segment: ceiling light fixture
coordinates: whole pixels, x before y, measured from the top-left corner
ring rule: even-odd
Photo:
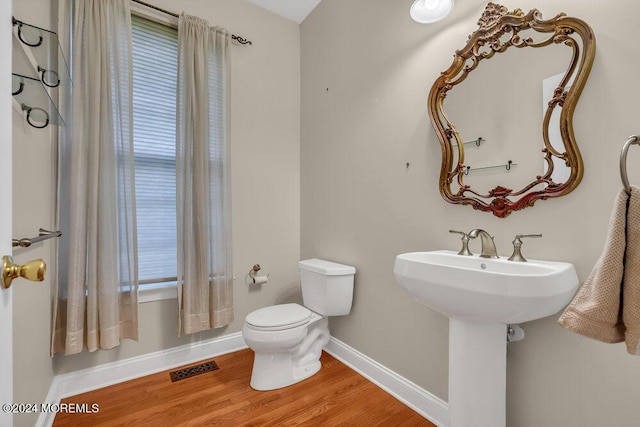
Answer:
[[[410,9],[410,16],[416,22],[425,24],[439,21],[445,18],[450,13],[453,8],[454,0],[415,0]]]

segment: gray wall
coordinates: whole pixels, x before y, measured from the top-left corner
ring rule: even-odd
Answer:
[[[14,359],[14,401],[22,403],[30,402],[37,403],[44,402],[54,375],[53,363],[49,355],[52,283],[51,278],[55,273],[53,245],[49,241],[35,244],[28,248],[13,248],[13,255],[15,263],[23,263],[38,258],[44,258],[48,269],[43,283],[28,282],[23,279],[16,280],[12,286],[14,306],[14,341],[13,345]],[[55,175],[53,161],[56,149],[56,126],[50,126],[44,129],[36,129],[28,125],[22,116],[13,109],[13,238],[38,236],[38,228],[55,229]],[[57,15],[48,0],[39,0],[36,8],[32,2],[13,1],[13,14],[18,19],[43,28],[56,28]],[[14,417],[15,426],[32,426],[38,414],[21,414]],[[14,39],[14,56],[21,55]]]
[[[465,206],[448,205],[439,195],[440,146],[427,117],[426,102],[431,83],[451,64],[453,52],[463,46],[487,3],[479,0],[459,1],[448,19],[433,25],[417,25],[407,16],[411,0],[324,0],[301,26],[302,120],[301,157],[301,257],[319,256],[358,267],[353,312],[348,316],[331,319],[332,335],[445,400],[447,396],[448,319],[416,303],[398,287],[392,272],[395,255],[404,252],[459,248],[459,238],[448,233],[449,229],[483,228],[494,234],[499,253],[509,256],[514,234],[541,232],[544,238],[526,242],[523,251],[530,258],[568,261],[574,263],[583,281],[597,260],[604,243],[613,200],[620,186],[618,160],[621,146],[630,134],[640,132],[637,113],[640,86],[637,77],[639,47],[634,42],[640,5],[632,0],[614,2],[616,7],[594,0],[575,2],[544,0],[524,0],[505,4],[510,10],[538,8],[547,19],[561,12],[581,18],[591,25],[597,37],[597,51],[592,73],[575,112],[575,133],[584,159],[585,175],[581,185],[569,196],[540,202],[503,220]],[[557,325],[556,316],[522,325],[527,339],[508,345],[508,425],[517,427],[560,426],[592,427],[637,425],[640,414],[640,365],[637,358],[627,355],[623,345],[607,345],[572,334]],[[502,123],[524,128],[522,111],[515,96],[511,108],[503,113]],[[517,93],[515,83],[528,75],[513,76],[504,71],[504,91]],[[640,182],[640,168],[631,168],[631,182]],[[630,152],[629,164],[640,164],[640,153]],[[471,242],[472,251],[479,251],[479,242]],[[535,99],[535,112],[541,111],[540,100]],[[487,110],[487,124],[496,122]]]
[[[144,303],[140,307],[140,342],[125,341],[115,350],[49,358],[49,338],[51,326],[51,278],[55,273],[55,261],[52,242],[39,243],[28,249],[14,249],[15,260],[22,262],[42,256],[49,265],[49,276],[44,283],[35,284],[19,281],[14,288],[15,355],[14,384],[16,402],[44,402],[54,375],[241,331],[245,315],[259,307],[298,299],[299,222],[300,54],[299,25],[244,1],[220,0],[209,2],[188,0],[151,2],[176,12],[182,11],[208,19],[212,25],[220,25],[253,41],[253,46],[232,46],[231,131],[233,240],[235,287],[235,320],[227,328],[176,338],[177,300]],[[52,227],[55,209],[54,180],[55,126],[40,131],[29,127],[18,113],[14,112],[14,237],[34,236],[39,227]],[[13,1],[14,14],[18,19],[46,28],[56,29],[57,13],[54,1]],[[243,279],[255,263],[261,264],[265,273],[270,273],[270,283],[251,290]],[[35,416],[21,416],[16,419],[17,426],[33,425]]]

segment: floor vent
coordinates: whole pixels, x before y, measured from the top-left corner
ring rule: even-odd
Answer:
[[[176,371],[170,372],[171,381],[174,382],[192,377],[198,375],[220,369],[214,361],[209,361],[200,364],[182,369]]]

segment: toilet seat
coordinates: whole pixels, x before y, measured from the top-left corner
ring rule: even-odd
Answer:
[[[272,331],[291,329],[308,323],[312,315],[311,310],[294,303],[290,303],[271,306],[256,310],[247,315],[245,321],[247,325],[253,329],[259,330]]]

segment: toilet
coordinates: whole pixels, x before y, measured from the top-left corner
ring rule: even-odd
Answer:
[[[255,355],[250,385],[253,389],[262,391],[277,389],[291,385],[310,377],[319,371],[321,367],[320,358],[322,350],[329,340],[328,316],[349,315],[352,304],[354,277],[356,271],[355,267],[318,259],[309,259],[298,262],[304,306],[293,303],[275,305],[262,308],[252,312],[246,316],[242,332],[246,344],[254,351]]]

